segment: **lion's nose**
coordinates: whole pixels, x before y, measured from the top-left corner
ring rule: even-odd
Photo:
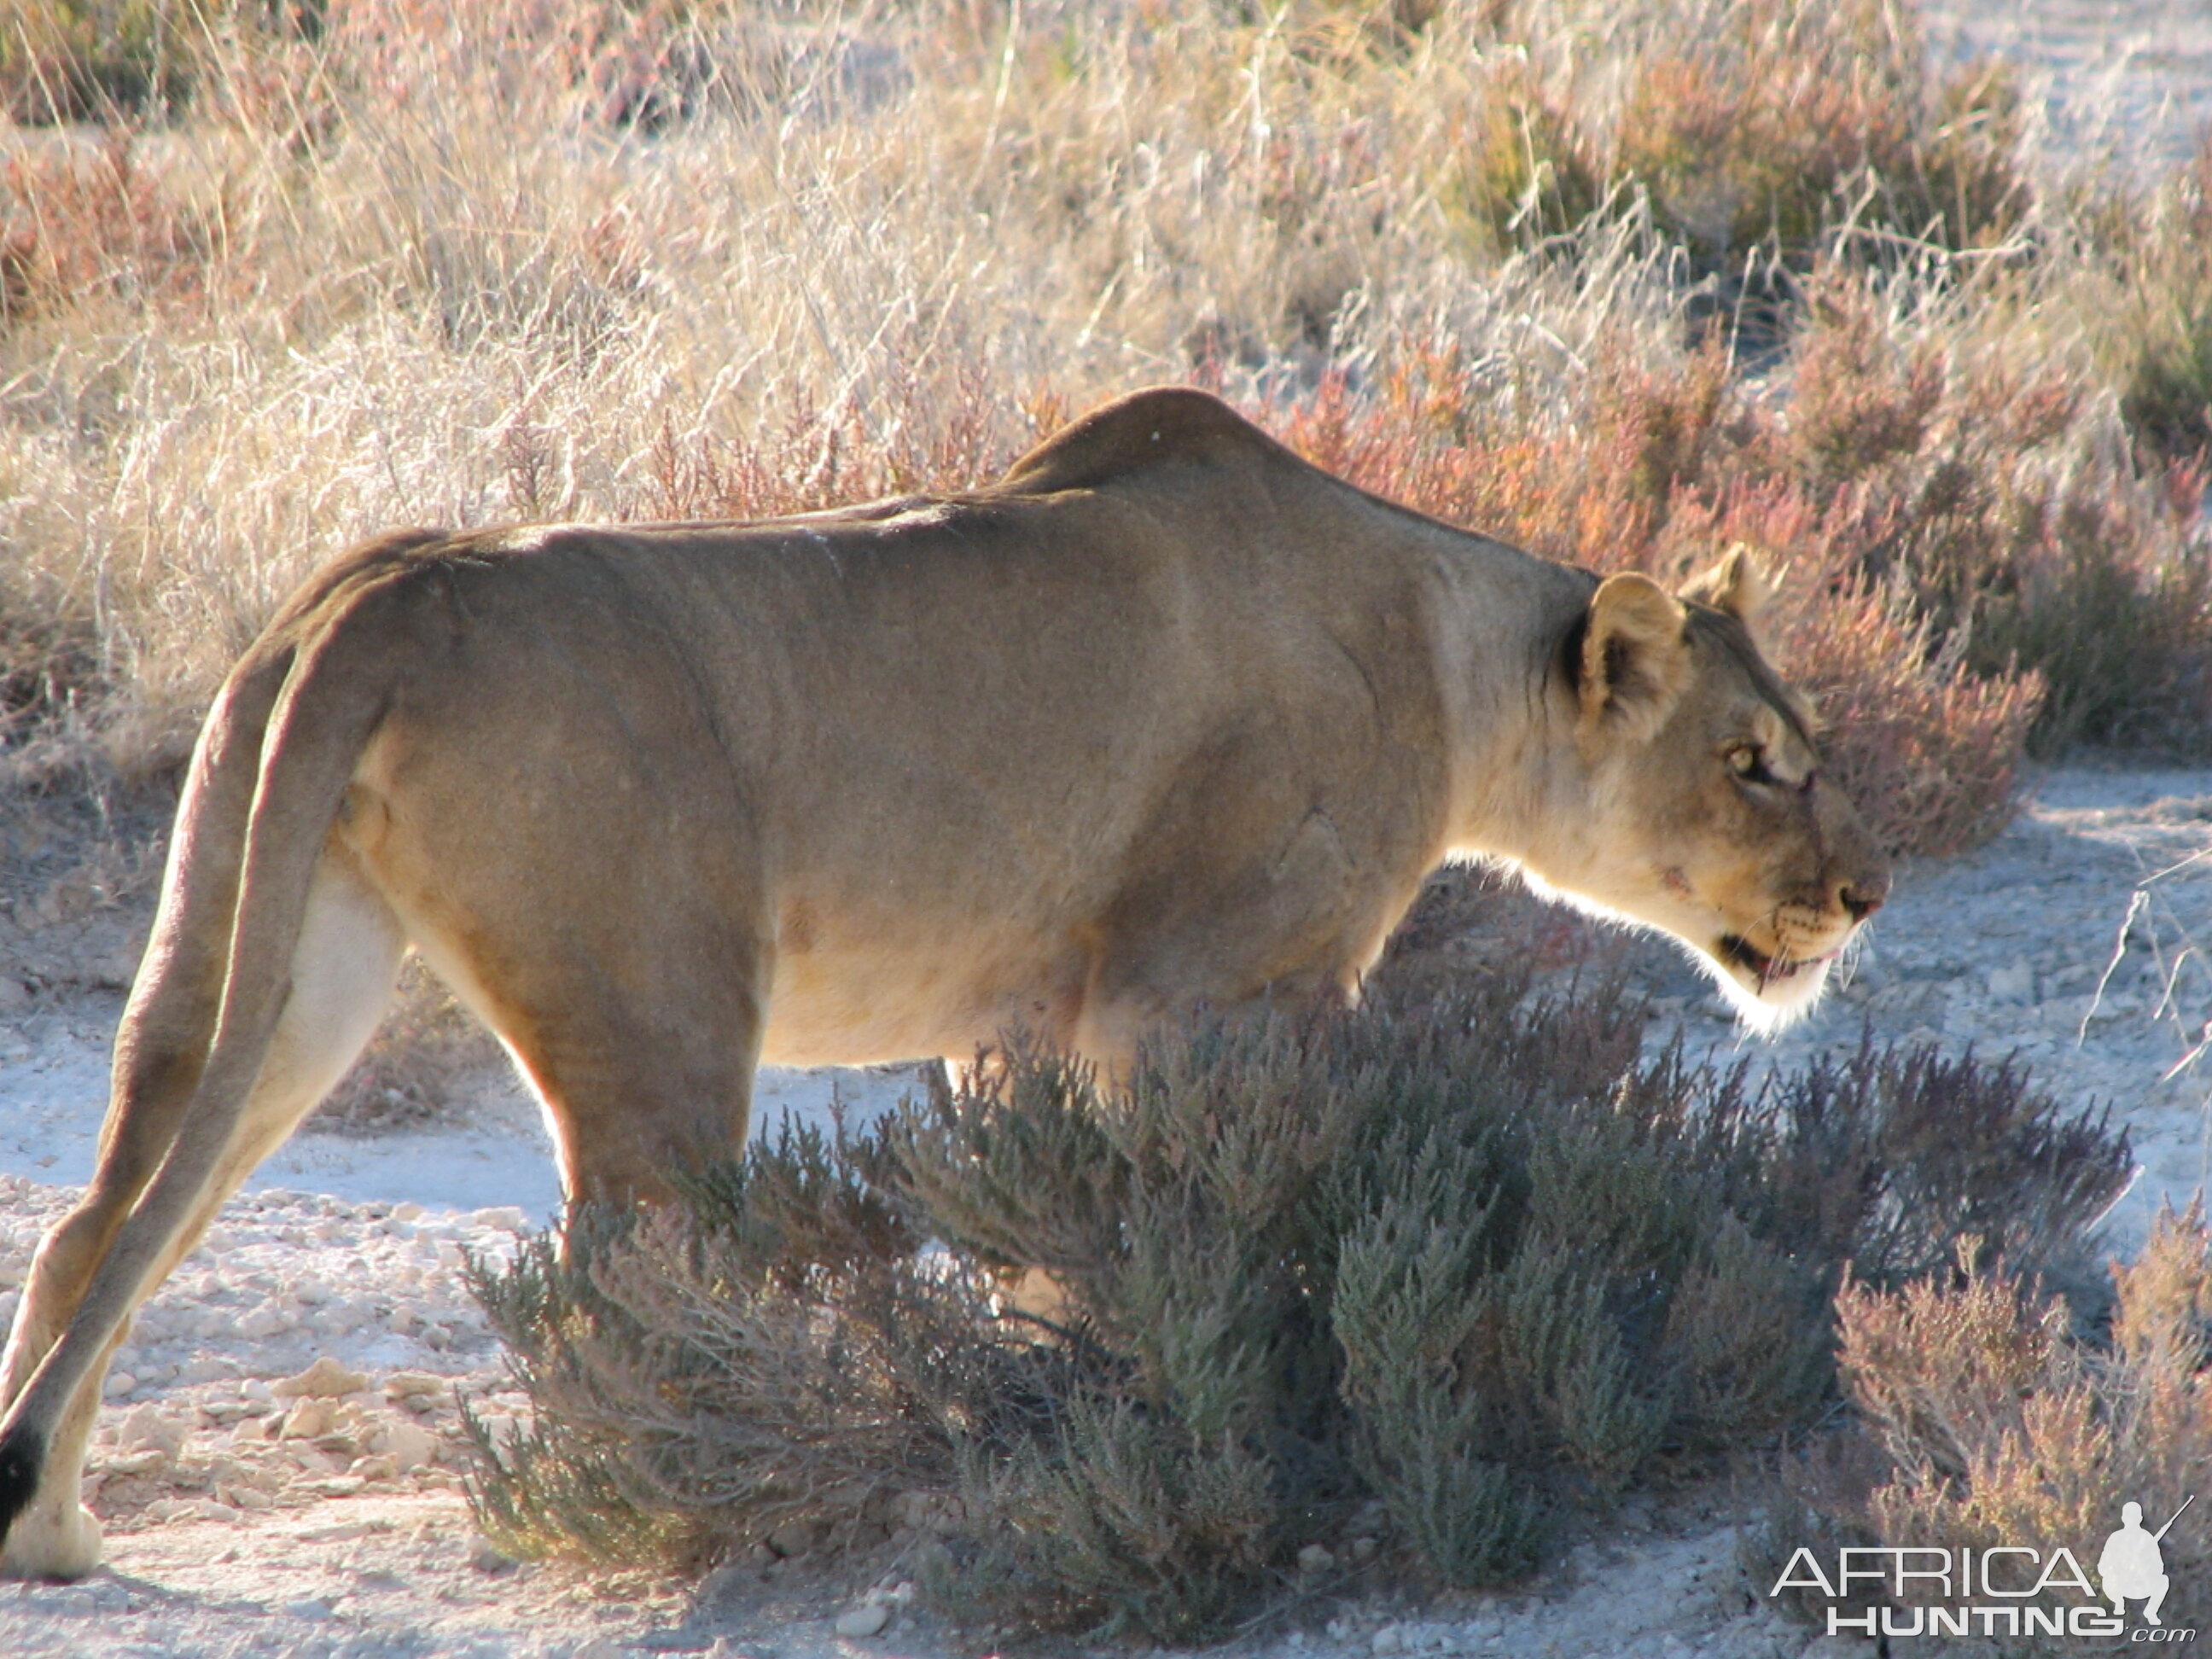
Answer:
[[[1881,908],[1889,892],[1890,880],[1887,872],[1847,882],[1839,888],[1838,899],[1856,921],[1864,921]]]

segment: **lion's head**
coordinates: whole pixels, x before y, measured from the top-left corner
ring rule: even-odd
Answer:
[[[1765,582],[1740,551],[1675,597],[1641,574],[1616,574],[1599,584],[1569,651],[1577,781],[1587,805],[1587,833],[1534,851],[1523,863],[1540,881],[1605,913],[1662,929],[1689,945],[1749,1024],[1772,1031],[1803,1013],[1819,996],[1837,959],[1889,891],[1887,861],[1841,790],[1824,776],[1813,711],[1765,660],[1756,634]]]

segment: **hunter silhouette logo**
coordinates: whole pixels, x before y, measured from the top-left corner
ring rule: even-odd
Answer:
[[[2142,1505],[2130,1500],[2123,1506],[2121,1528],[2110,1535],[2099,1559],[2099,1574],[2105,1595],[2116,1615],[2124,1618],[2126,1600],[2140,1599],[2146,1602],[2142,1613],[2146,1624],[2160,1625],[2160,1610],[2170,1587],[2159,1545],[2194,1499],[2193,1493],[2156,1534],[2146,1533],[2142,1525]]]

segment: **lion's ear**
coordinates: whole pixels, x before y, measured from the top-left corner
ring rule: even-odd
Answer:
[[[1585,739],[1612,733],[1636,740],[1650,738],[1664,722],[1690,679],[1689,650],[1685,637],[1686,610],[1680,602],[1644,575],[1625,572],[1604,579],[1591,599],[1583,636],[1578,690],[1581,708],[1580,732]]]
[[[1736,617],[1763,652],[1766,642],[1759,621],[1773,592],[1770,577],[1747,549],[1740,544],[1731,548],[1716,566],[1690,580],[1680,592],[1683,599],[1701,602]]]

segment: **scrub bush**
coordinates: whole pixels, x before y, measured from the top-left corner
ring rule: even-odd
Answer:
[[[2094,1582],[2102,1541],[2120,1525],[2123,1504],[2140,1503],[2146,1529],[2156,1532],[2203,1484],[2212,1451],[2212,1245],[2200,1206],[2162,1213],[2142,1255],[2114,1267],[2101,1319],[2087,1325],[2033,1276],[1962,1241],[1954,1271],[1897,1288],[1848,1283],[1837,1298],[1840,1383],[1854,1413],[1848,1428],[1784,1460],[1772,1513],[1747,1543],[1747,1564],[1762,1584],[1778,1582],[1789,1556],[1802,1545],[1832,1561],[1836,1546],[2034,1549],[2044,1559],[2063,1545]],[[2212,1565],[2212,1531],[2190,1515],[2161,1540],[2170,1590],[2160,1615],[2167,1626],[2186,1628],[2209,1617],[2203,1585]],[[2080,1650],[2078,1639],[2014,1636],[1997,1650],[2010,1655]],[[1801,1613],[1821,1620],[1827,1601],[1808,1586],[1785,1598]],[[1854,1608],[1882,1604],[1862,1585]],[[2141,1603],[2128,1603],[2130,1626],[2140,1620]]]
[[[1816,1416],[1832,1389],[1830,1304],[1849,1261],[1858,1284],[1905,1286],[1949,1261],[1966,1235],[2024,1273],[2067,1261],[2130,1167],[2124,1139],[2033,1094],[2009,1067],[1871,1048],[1753,1091],[1735,1074],[1637,1061],[1638,1010],[1611,994],[1532,1004],[1510,978],[1422,1003],[1202,1020],[1148,1047],[1122,1090],[1016,1042],[975,1074],[856,1133],[785,1133],[693,1187],[689,1204],[647,1218],[580,1213],[508,1267],[477,1263],[472,1279],[537,1408],[526,1437],[485,1455],[476,1497],[482,1522],[508,1548],[697,1564],[799,1528],[823,1548],[902,1547],[940,1604],[959,1617],[1187,1641],[1212,1637],[1288,1584],[1300,1548],[1377,1534],[1385,1562],[1436,1583],[1471,1587],[1512,1579],[1543,1559],[1565,1522],[1640,1485],[1711,1470]]]

